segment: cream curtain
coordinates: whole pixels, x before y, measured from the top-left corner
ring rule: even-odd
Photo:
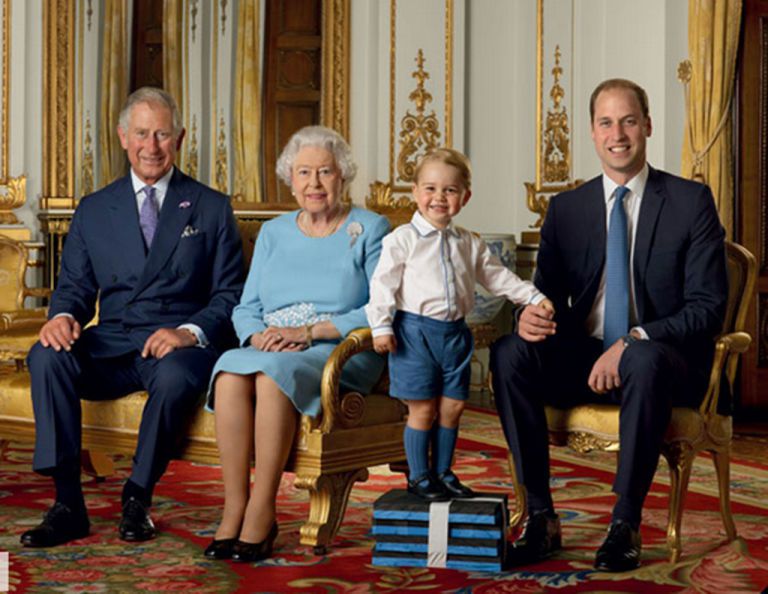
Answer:
[[[682,157],[682,173],[685,177],[700,179],[711,187],[717,204],[721,220],[730,239],[732,237],[734,208],[731,105],[734,93],[735,71],[743,0],[689,0],[689,28],[688,35],[689,57],[691,64],[690,82],[686,86],[686,129]]]
[[[131,4],[130,0],[106,0],[104,7],[104,23],[102,60],[100,77],[101,81],[101,98],[99,136],[101,186],[105,185],[127,173],[127,163],[116,131],[120,109],[128,93],[130,54],[129,16]]]
[[[237,43],[234,79],[235,83],[233,119],[234,172],[233,201],[262,202],[261,181],[261,100],[259,0],[240,0],[237,24]]]
[[[182,59],[183,51],[182,41],[183,19],[183,0],[164,0],[163,7],[163,73],[164,89],[174,97],[180,109],[184,105],[183,88],[183,63]]]

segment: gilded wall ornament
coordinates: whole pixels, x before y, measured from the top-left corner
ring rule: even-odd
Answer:
[[[196,19],[198,12],[198,0],[190,0],[190,6],[191,26],[192,42],[195,43],[197,24]]]
[[[5,180],[6,190],[5,195],[0,194],[0,224],[18,224],[19,222],[12,210],[23,206],[26,200],[26,177],[22,175],[16,178],[10,177]]]
[[[83,142],[82,168],[81,195],[84,196],[93,192],[94,188],[94,164],[92,148],[91,127],[90,117],[87,113],[86,118]]]
[[[226,138],[225,120],[222,114],[219,124],[218,140],[216,150],[215,174],[216,188],[223,193],[228,193],[228,150]]]
[[[549,95],[554,105],[547,112],[544,134],[544,153],[543,158],[544,164],[543,181],[552,183],[568,181],[570,172],[570,134],[567,111],[565,106],[561,104],[565,92],[559,82],[563,71],[560,65],[561,54],[559,44],[555,49],[555,65],[552,71],[554,83]]]
[[[425,114],[427,105],[433,100],[432,95],[425,89],[425,81],[431,77],[424,69],[424,60],[423,50],[419,49],[415,60],[417,64],[417,70],[412,73],[412,77],[417,80],[416,88],[410,93],[409,98],[416,106],[416,116],[408,110],[401,123],[400,142],[400,151],[397,161],[397,180],[407,183],[413,182],[417,158],[421,155],[438,146],[438,140],[441,135],[439,131],[439,123],[433,109],[429,114]]]
[[[190,139],[186,163],[186,169],[189,176],[195,179],[198,179],[198,143],[197,136],[196,113],[192,118],[192,123],[190,133]]]

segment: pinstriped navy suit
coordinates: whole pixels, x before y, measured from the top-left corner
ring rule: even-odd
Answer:
[[[150,489],[165,470],[184,421],[204,391],[216,357],[230,345],[234,336],[229,317],[242,289],[243,267],[241,242],[228,198],[174,169],[163,205],[151,250],[145,250],[131,177],[127,176],[83,199],[75,212],[64,247],[60,276],[51,300],[49,317],[68,312],[84,327],[93,316],[98,298],[100,323],[84,330],[70,353],[35,345],[28,358],[32,381],[32,396],[36,421],[36,443],[33,466],[36,471],[50,475],[59,467],[79,464],[81,428],[79,398],[112,399],[143,388],[150,392],[141,423],[132,481]],[[205,348],[178,349],[160,359],[140,357],[146,339],[159,328],[174,328],[188,322],[202,329],[210,344]]]
[[[586,401],[620,403],[620,459],[613,491],[641,500],[647,494],[659,457],[661,441],[674,405],[696,405],[703,398],[714,349],[713,338],[721,331],[728,293],[723,231],[710,190],[706,186],[651,168],[639,211],[633,265],[635,299],[639,323],[651,340],[634,342],[624,350],[619,366],[622,388],[602,396],[590,392],[587,382],[591,367],[602,353],[601,341],[587,336],[584,325],[594,303],[605,260],[606,216],[602,177],[597,177],[574,190],[553,197],[541,233],[535,283],[553,302],[556,309],[557,334],[539,343],[528,343],[517,335],[506,336],[494,345],[491,358],[496,402],[508,444],[514,456],[521,483],[545,490],[550,476],[544,403],[567,406]]]

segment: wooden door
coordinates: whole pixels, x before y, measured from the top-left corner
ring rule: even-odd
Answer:
[[[738,74],[738,142],[736,239],[757,257],[758,280],[748,321],[748,330],[753,338],[752,346],[742,360],[740,391],[736,404],[737,414],[741,417],[753,416],[768,417],[768,0],[744,0],[744,12],[743,33]]]
[[[319,124],[321,116],[322,46],[322,0],[271,0],[266,3],[265,21],[266,25],[264,67],[265,102],[264,112],[265,201],[272,202],[294,203],[290,190],[275,175],[275,164],[280,152],[292,134],[305,125]]]

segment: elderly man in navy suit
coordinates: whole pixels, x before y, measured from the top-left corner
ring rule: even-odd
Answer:
[[[528,492],[528,519],[523,533],[512,549],[515,563],[536,562],[561,548],[560,526],[549,488],[549,461],[545,403],[567,406],[582,402],[620,403],[620,456],[613,489],[618,495],[606,539],[596,555],[595,568],[605,571],[624,571],[638,567],[641,545],[639,530],[643,503],[652,483],[672,406],[696,406],[703,399],[714,350],[714,337],[721,331],[728,296],[724,234],[709,187],[651,168],[646,161],[646,141],[652,129],[645,90],[629,80],[613,79],[601,83],[592,94],[590,105],[592,139],[604,173],[576,189],[552,198],[541,233],[535,284],[555,303],[555,316],[538,306],[526,306],[519,318],[517,333],[496,342],[491,357],[496,403],[518,475]]]
[[[51,300],[49,317],[28,357],[37,436],[32,467],[39,473],[53,477],[57,498],[40,525],[22,534],[21,543],[30,547],[54,546],[89,535],[89,522],[80,481],[81,413],[80,399],[113,399],[141,389],[150,393],[142,415],[131,475],[123,489],[119,536],[126,541],[145,541],[156,535],[149,511],[153,490],[173,455],[188,416],[198,404],[218,354],[228,346],[232,336],[230,313],[240,296],[244,268],[239,234],[228,198],[182,174],[173,164],[184,135],[181,118],[173,97],[159,89],[144,87],[130,95],[120,115],[118,134],[131,166],[129,175],[82,199],[74,215],[64,247],[59,279]],[[99,324],[83,329],[94,316],[97,301]]]

